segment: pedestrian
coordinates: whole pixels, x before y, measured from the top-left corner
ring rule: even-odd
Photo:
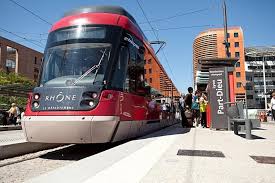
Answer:
[[[199,101],[200,109],[200,113],[201,125],[204,129],[207,125],[206,124],[206,112],[207,102],[207,98],[205,94],[203,92],[202,94]]]
[[[175,119],[176,113],[176,107],[174,101],[171,101],[171,105],[170,109],[171,119]]]
[[[192,106],[193,90],[192,86],[191,88],[190,86],[188,89],[188,94],[186,94],[184,101],[185,102],[184,106],[185,104],[185,109],[184,113],[186,118],[187,123],[187,127],[193,127],[193,117],[191,108]]]
[[[187,119],[185,115],[185,94],[183,93],[182,92],[181,97],[179,100],[179,107],[181,118],[182,126],[183,128],[188,127],[188,123]]]
[[[198,127],[200,119],[200,110],[199,101],[200,95],[201,95],[199,91],[198,90],[194,93],[196,94],[193,96],[192,102],[192,106],[191,108],[192,110],[194,123],[196,127]]]
[[[271,103],[270,107],[272,114],[273,121],[275,121],[275,92],[273,92],[272,95]]]
[[[17,117],[17,108],[16,110],[17,107],[15,103],[13,103],[12,102],[11,107],[7,112],[9,113],[8,119],[9,117],[9,122],[15,125],[16,125]]]
[[[165,102],[165,100],[162,100],[161,108],[162,112],[162,119],[166,119],[167,117],[167,106]]]

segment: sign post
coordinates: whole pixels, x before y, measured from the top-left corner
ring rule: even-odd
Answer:
[[[211,128],[218,129],[227,129],[228,127],[228,119],[226,113],[226,109],[224,103],[229,101],[228,80],[227,81],[228,76],[228,72],[226,67],[222,67],[224,68],[210,68],[209,71],[209,85],[208,83],[210,94],[210,101],[209,99],[211,110]]]

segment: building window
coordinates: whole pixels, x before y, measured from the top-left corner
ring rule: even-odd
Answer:
[[[229,51],[228,55],[229,59],[231,57],[231,53]]]
[[[148,64],[151,64],[151,59],[149,59],[148,62]]]
[[[227,33],[227,38],[230,38],[230,33]]]
[[[239,52],[235,52],[235,57],[238,58],[240,57],[240,53]]]
[[[37,64],[37,57],[35,57],[34,62],[34,64]]]
[[[144,60],[144,64],[146,64],[146,60]]]
[[[236,62],[236,67],[240,67],[240,62]]]
[[[240,77],[241,75],[241,73],[240,72],[236,72],[236,77]]]
[[[253,95],[247,95],[247,99],[253,99]]]
[[[152,83],[152,78],[149,78],[150,83]]]
[[[235,47],[239,47],[239,42],[235,42]]]
[[[15,69],[16,67],[16,62],[18,58],[18,53],[16,49],[12,47],[7,46],[7,51],[6,62],[6,66],[7,70],[10,69]]]
[[[147,79],[145,77],[145,81],[147,84]]]
[[[237,88],[240,88],[241,86],[241,82],[237,82]]]
[[[151,74],[152,73],[152,69],[150,68],[149,70],[149,74]]]
[[[234,35],[234,37],[238,37],[238,32],[235,32]]]
[[[146,74],[146,69],[144,69],[144,74]]]

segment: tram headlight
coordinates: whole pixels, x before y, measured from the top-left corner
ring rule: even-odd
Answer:
[[[34,103],[33,101],[33,106],[34,108],[38,108],[39,107],[39,103],[35,101]]]
[[[37,100],[41,97],[40,96],[37,92],[35,95],[34,93],[34,99]]]
[[[97,93],[92,93],[92,98],[95,98],[93,99],[97,98],[98,94],[97,96]]]
[[[89,104],[92,108],[94,106],[94,102],[92,101],[90,101]]]

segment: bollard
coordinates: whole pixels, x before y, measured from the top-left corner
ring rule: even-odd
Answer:
[[[250,119],[246,119],[245,121],[246,133],[246,139],[252,139],[251,130],[251,120]]]

